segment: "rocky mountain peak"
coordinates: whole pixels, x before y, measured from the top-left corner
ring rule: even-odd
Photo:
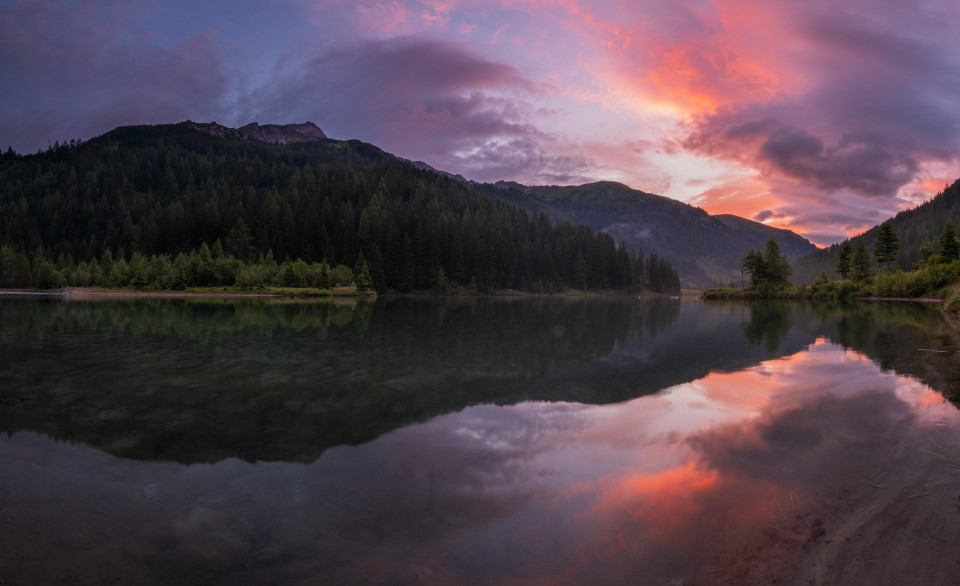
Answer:
[[[279,125],[269,124],[261,125],[256,122],[250,123],[239,128],[231,128],[214,122],[206,123],[197,123],[188,120],[185,124],[194,129],[214,136],[238,138],[247,140],[279,144],[320,140],[328,138],[320,128],[310,121],[300,124],[289,124]]]

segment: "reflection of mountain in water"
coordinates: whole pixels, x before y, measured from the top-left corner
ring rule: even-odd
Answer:
[[[759,308],[682,303],[671,300],[524,298],[447,300],[396,299],[344,308],[329,304],[277,304],[248,301],[125,300],[84,303],[37,300],[0,302],[0,344],[0,428],[10,433],[23,429],[90,444],[124,457],[198,462],[224,459],[313,461],[329,446],[367,442],[395,428],[479,403],[513,403],[530,400],[606,403],[622,401],[706,376],[710,370],[738,370],[769,358],[797,352],[823,333],[847,345],[860,344],[883,364],[894,351],[882,340],[927,337],[942,321],[935,311],[889,310],[874,304],[812,310],[797,305]]]

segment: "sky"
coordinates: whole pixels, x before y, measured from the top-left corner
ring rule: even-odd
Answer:
[[[960,176],[960,46],[954,37],[960,26],[960,4],[943,0],[867,0],[780,2],[765,0],[221,0],[183,2],[179,0],[0,0],[0,147],[30,154],[57,141],[91,138],[120,125],[215,121],[229,126],[314,121],[330,138],[364,140],[392,153],[476,180],[565,185],[610,180],[698,206],[713,214],[730,213],[800,233],[818,245],[838,243],[928,199]]]

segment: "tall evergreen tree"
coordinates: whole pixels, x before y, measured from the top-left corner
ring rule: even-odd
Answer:
[[[401,263],[399,271],[399,279],[396,286],[398,290],[404,292],[412,290],[415,285],[415,256],[411,239],[409,234],[404,236],[403,245],[403,250],[401,258]]]
[[[370,291],[373,287],[373,282],[368,265],[361,252],[358,259],[357,268],[354,273],[354,283],[357,289],[361,291]]]
[[[764,254],[764,261],[766,272],[766,280],[771,283],[778,284],[787,284],[787,280],[792,273],[792,269],[784,254],[781,251],[777,242],[774,238],[769,238],[766,244]]]
[[[886,268],[895,260],[900,247],[899,240],[889,221],[883,223],[880,227],[877,239],[874,246],[874,254],[878,263],[881,268]]]
[[[741,262],[742,270],[750,277],[751,285],[755,286],[764,284],[779,285],[785,285],[792,271],[791,267],[785,256],[781,251],[775,239],[771,238],[766,243],[763,254],[751,248]]]
[[[240,260],[247,261],[251,258],[255,250],[253,246],[253,238],[247,225],[242,216],[239,217],[227,236],[226,243],[227,251],[232,255]]]
[[[870,276],[871,272],[871,258],[864,241],[860,239],[854,251],[851,262],[851,268],[853,279],[864,279]]]
[[[935,251],[928,238],[920,247],[919,250],[919,259],[918,266],[924,266],[928,264],[933,256],[935,255]]]
[[[838,257],[838,261],[836,267],[837,272],[842,279],[847,279],[851,277],[852,273],[852,262],[853,248],[849,240],[846,240],[840,245]]]
[[[938,244],[939,248],[938,253],[942,262],[949,262],[960,259],[960,241],[958,241],[956,229],[951,221],[947,221],[944,226],[943,230],[938,240]]]
[[[762,254],[751,248],[742,260],[740,264],[742,272],[749,278],[751,286],[756,286],[764,282],[766,274],[765,263]]]

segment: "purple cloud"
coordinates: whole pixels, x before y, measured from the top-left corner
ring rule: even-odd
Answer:
[[[762,210],[754,215],[752,219],[758,222],[763,222],[769,219],[778,219],[786,217],[781,213],[777,213],[771,210]]]
[[[6,88],[0,97],[0,143],[28,153],[47,146],[48,141],[87,138],[124,124],[174,122],[190,117],[207,117],[216,112],[229,89],[229,79],[217,32],[208,29],[161,46],[151,35],[133,32],[131,25],[140,17],[141,4],[99,3],[19,2],[0,7],[0,55],[9,56],[0,67],[0,87]]]
[[[361,138],[402,156],[426,159],[432,165],[483,180],[536,176],[544,180],[566,181],[581,177],[593,164],[584,155],[556,153],[558,138],[541,131],[534,122],[541,108],[532,101],[552,91],[549,86],[525,77],[514,67],[476,55],[458,43],[409,37],[360,42],[347,47],[322,47],[306,58],[288,57],[288,65],[242,105],[243,119],[316,119],[330,136],[341,138]]]
[[[683,143],[687,149],[712,156],[736,160],[755,167],[769,174],[778,174],[813,185],[826,192],[846,190],[868,197],[893,198],[901,187],[914,180],[920,169],[916,146],[895,141],[891,132],[878,123],[875,131],[852,131],[843,133],[830,144],[824,138],[791,123],[783,122],[781,118],[805,122],[795,113],[776,104],[768,107],[751,106],[700,117]]]

